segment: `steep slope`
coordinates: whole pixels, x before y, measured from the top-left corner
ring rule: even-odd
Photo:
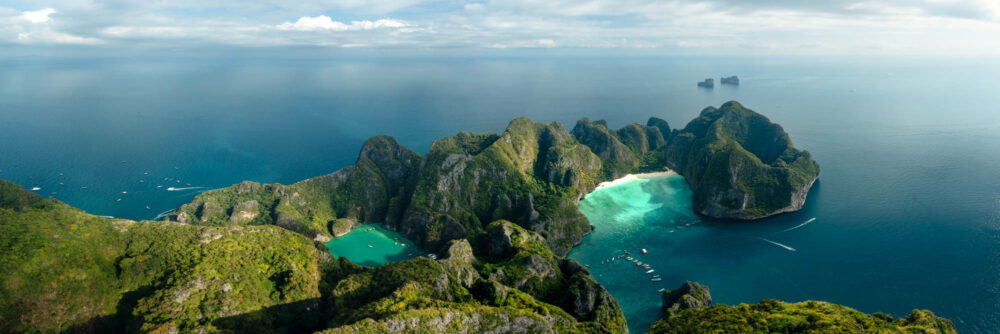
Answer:
[[[586,219],[576,208],[577,200],[584,194],[580,189],[594,188],[602,162],[584,146],[579,144],[558,123],[544,124],[521,118],[513,120],[501,135],[461,133],[457,136],[436,141],[422,161],[411,204],[398,228],[401,232],[429,249],[435,249],[449,240],[473,236],[482,232],[488,223],[498,219],[509,220],[543,235],[551,248],[558,254],[565,255],[591,228]]]
[[[308,309],[315,306],[319,296],[319,263],[331,257],[297,234],[272,226],[219,228],[160,222],[139,222],[107,219],[90,215],[52,199],[42,199],[9,182],[0,181],[3,199],[15,198],[19,201],[5,201],[0,210],[0,277],[0,325],[1,331],[95,331],[218,330],[245,326],[284,327],[310,323]],[[288,312],[262,313],[255,317],[233,321],[230,317],[280,305]]]
[[[663,151],[657,154],[657,160],[667,165],[685,177],[693,191],[693,202],[695,210],[704,215],[723,218],[756,219],[800,209],[804,203],[808,191],[819,175],[819,165],[811,157],[808,151],[801,151],[795,148],[781,126],[770,122],[767,118],[744,107],[735,101],[724,103],[719,109],[710,107],[703,110],[699,116],[671,138],[670,143]]]
[[[554,255],[538,235],[505,220],[489,224],[492,235],[498,229],[500,236],[475,252],[467,240],[451,241],[443,253],[443,259],[436,261],[420,258],[380,266],[374,269],[363,269],[332,284],[329,333],[406,331],[451,332],[516,332],[539,333],[593,332],[620,333],[626,330],[624,317],[616,301],[577,264]],[[569,307],[574,300],[587,300],[595,295],[599,302],[581,303],[576,307]],[[524,258],[532,258],[536,263],[520,261]]]
[[[168,216],[168,220],[184,223],[213,226],[273,224],[298,232],[318,241],[329,241],[333,234],[334,224],[341,225],[338,229],[347,229],[357,225],[358,221],[392,223],[399,220],[409,201],[410,195],[407,188],[408,179],[420,161],[419,155],[401,146],[392,137],[380,136],[366,140],[355,164],[328,175],[313,178],[290,185],[271,184],[263,185],[248,181],[223,189],[206,191]]]

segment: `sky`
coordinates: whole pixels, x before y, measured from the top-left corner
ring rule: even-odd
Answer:
[[[887,0],[865,1],[835,0],[689,0],[667,1],[616,0],[491,0],[476,1],[373,0],[173,0],[0,0],[0,49],[35,48],[78,50],[82,48],[104,50],[183,47],[188,48],[227,46],[254,47],[316,46],[333,48],[382,50],[387,52],[421,50],[593,50],[694,55],[752,54],[757,55],[897,55],[1000,56],[1000,0]]]

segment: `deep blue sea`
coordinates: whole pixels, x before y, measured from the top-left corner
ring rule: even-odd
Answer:
[[[289,183],[330,172],[353,163],[364,138],[386,133],[418,152],[425,152],[434,139],[461,131],[500,132],[513,117],[526,116],[539,121],[558,121],[570,128],[578,118],[606,119],[613,128],[658,115],[679,128],[705,107],[736,99],[784,126],[797,146],[812,152],[823,171],[803,211],[751,223],[709,221],[677,211],[652,208],[649,216],[697,223],[681,232],[663,234],[658,218],[645,222],[638,241],[660,256],[655,269],[663,275],[662,287],[673,288],[690,279],[709,285],[716,303],[734,304],[772,298],[790,301],[814,299],[844,304],[866,312],[880,311],[903,317],[913,308],[927,308],[953,320],[962,333],[997,332],[1000,327],[1000,81],[1000,61],[983,59],[841,58],[467,57],[363,57],[299,58],[271,55],[259,57],[0,57],[0,176],[96,214],[147,220],[190,200],[199,191],[227,186],[242,180]],[[642,331],[655,316],[655,291],[637,296],[618,294],[634,330]],[[740,75],[742,85],[697,89],[694,82],[724,75]],[[653,181],[642,190],[654,198],[670,198],[685,190]],[[598,278],[614,292],[616,287],[591,263]],[[756,238],[763,238],[795,248],[795,253]],[[779,232],[812,219],[816,221],[792,231]]]

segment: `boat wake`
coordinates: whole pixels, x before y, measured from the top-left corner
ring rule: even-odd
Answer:
[[[757,239],[761,240],[780,247],[793,252],[797,251],[796,249],[786,245],[767,239],[758,237]]]
[[[180,191],[196,189],[202,189],[205,187],[183,187],[181,188],[169,187],[165,190],[170,191]]]
[[[785,232],[786,232],[797,229],[810,223],[816,220],[815,216],[814,218],[809,219],[803,223],[787,229],[781,231],[778,233]]]
[[[153,218],[153,220],[158,220],[165,217],[176,209],[177,208],[174,208],[160,213]]]

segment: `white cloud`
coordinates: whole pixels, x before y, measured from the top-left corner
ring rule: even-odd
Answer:
[[[789,0],[474,0],[443,1],[419,0],[305,0],[301,1],[258,0],[89,1],[69,0],[46,0],[47,7],[24,11],[0,7],[0,43],[62,44],[67,43],[104,43],[111,47],[156,45],[315,45],[344,47],[445,48],[613,48],[622,49],[659,48],[663,54],[749,53],[758,54],[873,54],[1000,55],[1000,0],[832,0],[821,2]],[[303,16],[303,13],[331,13],[360,19],[337,21],[326,15]]]
[[[353,21],[349,24],[345,24],[341,22],[333,21],[330,17],[323,15],[313,17],[302,16],[295,22],[286,22],[275,27],[279,30],[306,31],[348,31],[371,30],[385,28],[403,28],[411,26],[403,21],[389,19],[380,19],[376,21],[371,21],[367,20],[361,21]]]
[[[22,17],[26,20],[32,23],[45,23],[51,20],[49,16],[57,11],[52,8],[45,8],[37,11],[27,11],[23,12]]]
[[[19,12],[0,7],[0,41],[8,40],[12,42],[30,44],[98,44],[103,41],[95,38],[80,36],[60,31],[56,28],[55,21],[50,15],[58,12],[52,8],[45,8],[40,10]]]

